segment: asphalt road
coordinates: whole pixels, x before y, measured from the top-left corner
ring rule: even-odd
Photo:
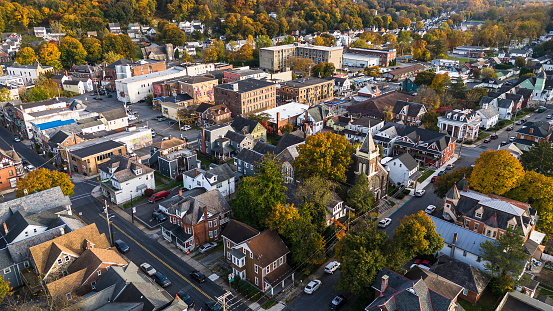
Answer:
[[[205,309],[204,303],[224,294],[224,290],[210,280],[200,284],[188,277],[193,270],[191,267],[151,237],[117,214],[112,220],[115,240],[120,239],[129,245],[131,251],[124,255],[138,265],[146,262],[152,265],[155,269],[168,277],[173,283],[165,290],[174,297],[178,290],[183,289],[188,292],[196,304],[195,310]],[[75,184],[75,195],[71,198],[74,212],[87,223],[96,223],[100,232],[108,235],[107,223],[102,204],[89,194],[99,182],[88,180],[83,182]],[[248,310],[247,306],[233,297],[230,301],[231,306],[226,310]]]
[[[317,291],[312,294],[307,294],[303,293],[287,306],[283,311],[314,311],[327,310],[329,309],[329,305],[333,298],[341,293],[333,288],[338,281],[340,276],[340,272],[339,270],[330,275],[325,273],[319,278],[322,282],[321,287]],[[343,311],[349,308],[343,307]],[[303,286],[307,285],[306,282]]]
[[[50,163],[46,163],[46,161],[23,143],[14,141],[14,136],[8,131],[4,127],[0,127],[0,148],[5,150],[14,149],[18,154],[22,156],[31,164],[37,168],[43,167],[48,169],[55,170],[55,169]]]

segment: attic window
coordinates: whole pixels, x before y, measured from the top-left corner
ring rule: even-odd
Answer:
[[[482,217],[482,213],[478,212],[476,212],[475,215],[475,217],[481,219]]]
[[[460,121],[463,121],[464,120],[464,116],[460,116],[459,120],[460,118]]]
[[[141,175],[142,173],[142,169],[140,168],[138,168],[134,171],[136,175]]]
[[[67,262],[71,259],[70,258],[67,254],[65,257],[64,255],[64,261]]]
[[[60,265],[64,262],[63,261],[60,257],[57,261],[58,265]]]

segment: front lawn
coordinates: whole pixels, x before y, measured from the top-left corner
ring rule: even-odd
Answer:
[[[494,296],[488,286],[478,301],[474,306],[469,302],[460,298],[456,301],[467,311],[476,311],[491,310],[495,310],[501,299]]]
[[[418,182],[423,182],[425,180],[435,172],[436,171],[429,169],[427,169],[423,171],[421,177],[419,177]],[[421,168],[420,171],[422,170]]]

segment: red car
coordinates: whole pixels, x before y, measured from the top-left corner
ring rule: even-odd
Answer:
[[[486,138],[486,140],[485,138],[483,142],[486,143],[488,143],[492,140],[490,138]]]
[[[431,179],[432,184],[433,183],[437,180],[437,176],[433,176]]]

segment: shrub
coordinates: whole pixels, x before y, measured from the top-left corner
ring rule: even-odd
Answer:
[[[144,191],[144,195],[149,197],[150,196],[154,194],[155,192],[155,190],[153,189],[147,188],[149,189],[145,189]]]
[[[178,182],[182,182],[183,180],[183,174],[179,174],[178,176],[177,174],[176,181]]]

